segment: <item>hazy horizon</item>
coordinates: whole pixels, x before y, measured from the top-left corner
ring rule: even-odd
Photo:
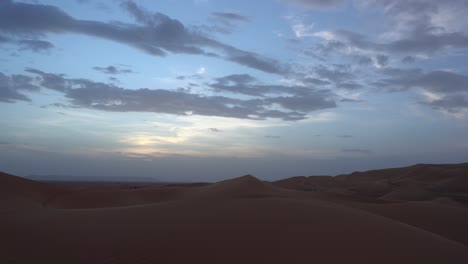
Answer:
[[[20,176],[37,175],[63,175],[131,177],[150,177],[163,181],[215,181],[250,174],[264,180],[275,180],[293,176],[330,175],[427,163],[460,163],[468,161],[468,28],[468,4],[465,0],[442,1],[430,0],[396,1],[348,0],[285,0],[257,1],[197,0],[175,1],[110,1],[92,0],[54,1],[50,0],[18,1],[0,1],[0,106],[3,116],[0,120],[0,171]]]

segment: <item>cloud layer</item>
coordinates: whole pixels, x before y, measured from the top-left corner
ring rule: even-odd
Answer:
[[[290,121],[305,119],[310,111],[336,107],[333,95],[329,92],[321,90],[312,90],[306,91],[302,87],[300,92],[295,91],[292,96],[274,96],[249,99],[239,99],[223,96],[209,96],[181,91],[173,91],[162,89],[127,89],[113,85],[85,79],[71,79],[59,74],[48,73],[35,69],[30,68],[25,70],[37,76],[19,75],[7,76],[0,73],[0,100],[4,102],[27,101],[31,100],[22,91],[38,91],[40,87],[53,90],[64,94],[69,100],[69,104],[59,106],[79,108],[86,108],[105,111],[124,112],[132,111],[137,112],[146,112],[165,113],[179,115],[195,115],[229,117],[237,118],[261,120],[269,118],[277,118]],[[283,86],[272,86],[269,88],[279,91],[286,91],[289,87]],[[235,77],[229,76],[219,79],[236,79],[240,81],[248,75]],[[252,89],[259,89],[253,85]]]
[[[250,51],[245,51],[190,30],[179,21],[171,18],[161,13],[152,13],[140,7],[132,1],[124,1],[122,6],[135,20],[139,24],[130,24],[119,22],[104,22],[88,20],[80,20],[74,18],[55,6],[12,2],[8,0],[0,3],[0,31],[14,35],[28,34],[37,36],[39,35],[73,33],[83,34],[106,39],[134,47],[154,56],[165,56],[169,53],[180,54],[193,54],[220,58],[262,71],[275,74],[283,74],[287,72],[288,67],[275,60]],[[212,50],[219,52],[215,54]]]

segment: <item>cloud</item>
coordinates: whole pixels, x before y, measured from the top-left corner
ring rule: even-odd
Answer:
[[[215,82],[208,85],[217,92],[227,92],[236,94],[240,94],[258,97],[267,102],[273,105],[278,105],[286,109],[297,111],[309,112],[321,109],[333,108],[337,107],[335,100],[336,96],[334,93],[327,89],[319,89],[307,82],[318,82],[318,80],[312,80],[309,78],[303,78],[307,81],[305,86],[293,85],[294,86],[283,85],[277,85],[259,84],[255,78],[248,74],[234,74],[215,79]]]
[[[349,67],[339,67],[332,69],[326,66],[322,65],[318,65],[315,69],[315,71],[319,77],[335,82],[340,82],[348,80],[354,77],[353,75],[350,71]]]
[[[218,18],[226,20],[237,21],[246,22],[250,22],[250,19],[247,17],[236,13],[228,12],[213,12],[212,15]]]
[[[19,40],[18,42],[21,47],[21,50],[30,50],[36,52],[41,52],[49,50],[55,47],[54,46],[51,42],[40,40],[28,40],[24,39],[26,40]]]
[[[374,61],[373,65],[378,68],[387,66],[395,58],[406,63],[414,63],[414,58],[421,57],[429,58],[438,54],[445,54],[459,50],[468,49],[468,37],[466,27],[468,19],[465,15],[468,11],[468,3],[463,0],[446,1],[426,0],[416,0],[412,1],[400,0],[353,0],[354,6],[372,12],[381,12],[384,17],[385,32],[373,37],[348,30],[338,29],[334,30],[308,31],[306,35],[321,38],[322,42],[307,50],[307,53],[317,57],[325,58],[331,55],[340,55],[373,57]],[[369,64],[369,59],[362,61],[362,65]]]
[[[435,31],[449,33],[464,30],[467,20],[464,15],[468,9],[468,3],[464,0],[441,1],[435,0],[415,0],[411,1],[401,0],[383,0],[379,1],[371,0],[355,0],[354,2],[358,7],[365,8],[380,8],[393,24],[390,31],[383,35],[384,37],[391,38],[399,38],[421,32]]]
[[[350,153],[367,154],[371,154],[372,152],[371,150],[367,149],[351,148],[349,149],[342,149],[342,152],[346,153]]]
[[[205,74],[206,70],[206,68],[205,67],[201,67],[199,68],[198,68],[196,72],[198,75],[202,75]]]
[[[32,100],[21,92],[26,92],[37,91],[41,88],[32,84],[33,78],[28,76],[22,75],[17,75],[7,76],[0,72],[0,102],[12,103],[18,101],[30,101]]]
[[[379,81],[378,84],[386,88],[393,90],[406,90],[414,88],[421,88],[433,92],[445,94],[447,93],[468,92],[468,75],[445,71],[433,71],[425,73],[418,69],[408,69],[406,70],[393,68],[386,71],[382,71],[382,73],[390,77]]]
[[[259,84],[255,78],[247,74],[234,74],[215,79],[217,81],[208,85],[215,90],[215,91],[242,94],[251,96],[260,97],[263,102],[272,105],[276,105],[282,108],[295,111],[299,114],[305,112],[305,113],[318,110],[337,107],[336,102],[337,97],[334,93],[327,89],[318,89],[313,86],[300,86],[296,85],[292,86],[280,85],[271,85]],[[278,115],[278,117],[281,117],[281,112],[276,112],[273,110],[270,114]]]
[[[362,55],[357,55],[359,56],[355,56],[355,58],[354,58],[357,62],[359,65],[364,66],[372,64],[372,59],[370,57]]]
[[[277,104],[287,109],[298,111],[308,112],[313,111],[330,108],[336,108],[337,106],[335,101],[329,97],[332,95],[327,91],[317,90],[319,91],[314,91],[302,96],[284,96],[269,98],[266,101]]]
[[[155,56],[165,56],[169,53],[182,54],[194,54],[212,57],[219,56],[211,51],[216,50],[223,54],[220,58],[268,73],[283,74],[288,71],[288,67],[273,59],[265,57],[256,53],[242,50],[190,30],[179,21],[160,13],[152,13],[138,6],[132,1],[123,1],[122,6],[135,20],[139,24],[131,24],[120,22],[112,22],[108,23],[90,20],[80,20],[74,18],[55,6],[37,4],[19,3],[8,1],[0,4],[0,31],[15,35],[21,35],[28,34],[38,36],[51,34],[77,33],[106,39],[128,45]]]
[[[14,39],[4,36],[0,35],[0,44],[11,44],[16,45],[18,46],[20,51],[28,50],[39,53],[44,52],[46,52],[55,47],[54,46],[53,44],[47,41],[34,39]]]
[[[4,36],[0,35],[0,43],[5,43],[10,41],[10,39]]]
[[[428,100],[420,103],[437,110],[443,110],[454,113],[458,112],[468,107],[468,104],[466,100],[468,93],[468,75],[453,72],[443,71],[438,71],[424,72],[419,69],[406,69],[390,68],[380,72],[388,77],[380,80],[375,83],[375,85],[390,91],[406,91],[410,89],[415,90],[420,90],[424,91]]]
[[[103,67],[97,67],[99,66],[93,67],[94,70],[102,72],[102,73],[114,75],[119,74],[132,73],[134,72],[130,69],[120,68],[122,67],[117,66],[109,65],[111,66]]]
[[[409,64],[415,62],[416,59],[412,56],[405,56],[402,60],[403,63]]]
[[[387,57],[396,56],[406,57],[414,55],[419,55],[430,56],[444,51],[458,49],[464,49],[468,48],[468,36],[461,32],[443,33],[437,33],[429,31],[417,31],[407,36],[392,40],[371,40],[365,35],[350,31],[344,30],[336,30],[332,31],[323,31],[310,34],[318,38],[322,38],[324,41],[316,46],[315,50],[309,51],[315,54],[329,55],[338,53],[355,56],[358,55],[375,55],[378,62],[379,56],[383,56]]]
[[[188,90],[179,90],[173,91],[161,89],[150,89],[146,88],[136,89],[127,89],[115,85],[92,81],[87,79],[77,79],[67,78],[61,74],[48,73],[35,69],[29,68],[25,71],[37,75],[37,77],[24,76],[24,79],[20,80],[24,84],[21,89],[30,91],[39,89],[38,86],[63,93],[65,98],[69,99],[69,103],[60,106],[78,108],[86,108],[104,111],[123,112],[145,112],[164,113],[178,115],[196,115],[226,117],[259,120],[270,118],[276,118],[290,121],[306,119],[308,112],[326,108],[337,107],[332,95],[329,91],[313,90],[308,93],[287,97],[282,96],[250,99],[240,99],[221,96],[208,96],[192,93]],[[28,98],[15,96],[6,93],[3,98],[13,98],[10,100],[28,100]],[[14,78],[5,76],[6,80]],[[10,83],[4,81],[1,83]]]
[[[253,84],[256,80],[254,77],[248,74],[232,74],[234,75],[223,76],[225,77],[215,78],[216,82],[208,85],[218,92],[227,92],[236,93],[254,96],[260,96],[268,92],[266,88],[260,87]]]
[[[306,78],[302,78],[300,81],[306,85],[322,86],[331,84],[332,83],[326,80],[310,77],[304,77]]]
[[[306,25],[301,21],[297,21],[292,24],[292,29],[294,33],[297,38],[307,37],[311,37],[315,35],[315,34],[313,30],[314,24]]]
[[[325,8],[337,7],[343,5],[345,1],[343,0],[286,0],[289,2],[300,6],[308,9]]]
[[[207,34],[219,33],[224,34],[229,34],[233,33],[237,26],[237,23],[241,23],[250,22],[250,18],[246,16],[241,15],[237,13],[227,12],[213,12],[208,19],[207,23],[195,26],[194,27],[195,30],[201,31]]]
[[[389,60],[389,57],[384,55],[377,55],[376,58],[377,65],[380,67],[384,67],[388,64]]]
[[[449,95],[442,98],[443,99],[438,99],[427,102],[422,102],[420,103],[430,107],[437,110],[447,111],[451,113],[457,113],[463,110],[464,109],[468,109],[468,101],[466,96],[462,95]]]

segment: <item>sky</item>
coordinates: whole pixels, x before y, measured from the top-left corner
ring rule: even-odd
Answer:
[[[355,171],[412,165],[418,163],[459,163],[468,161],[468,18],[468,0],[272,0],[268,1],[190,0],[128,1],[124,0],[24,1],[0,0],[0,171],[22,176],[33,175],[152,177],[162,181],[215,181],[250,174],[268,181],[299,175],[335,175]]]

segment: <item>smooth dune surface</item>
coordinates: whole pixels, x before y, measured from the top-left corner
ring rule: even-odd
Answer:
[[[56,184],[35,182],[4,173],[0,174],[0,231],[0,263],[468,263],[468,207],[464,202],[468,166],[464,164],[452,165],[420,165],[404,168],[356,173],[331,177],[295,177],[275,182],[266,182],[249,175],[210,184],[152,185],[110,187],[103,184],[97,188],[74,188],[69,184]]]

